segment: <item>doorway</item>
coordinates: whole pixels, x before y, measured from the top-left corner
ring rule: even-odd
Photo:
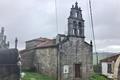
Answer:
[[[75,78],[81,78],[82,76],[81,64],[75,64]]]

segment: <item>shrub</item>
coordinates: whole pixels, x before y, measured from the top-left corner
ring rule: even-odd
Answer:
[[[101,65],[99,63],[98,65],[94,65],[93,68],[95,73],[101,73]]]

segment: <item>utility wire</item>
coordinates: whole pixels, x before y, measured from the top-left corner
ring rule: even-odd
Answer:
[[[58,18],[57,7],[57,0],[55,0],[55,9],[56,21],[56,31],[58,35]]]
[[[55,10],[56,22],[56,32],[58,35],[58,20],[57,7],[57,0],[55,0]],[[56,49],[58,49],[57,54],[57,69],[56,73],[57,71],[57,76],[56,80],[58,80],[60,75],[60,79],[61,80],[61,72],[59,75],[59,70],[58,70],[60,65],[59,64],[59,59],[58,61],[59,57],[59,52],[58,54],[59,48]]]
[[[91,0],[89,0],[89,2],[90,14],[91,23],[92,31],[93,39],[94,45],[94,49],[96,54],[97,66],[99,62],[98,61],[98,54],[96,48],[96,47],[95,34],[94,29],[93,16],[92,11]]]

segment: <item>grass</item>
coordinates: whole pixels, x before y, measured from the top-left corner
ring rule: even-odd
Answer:
[[[53,78],[49,77],[45,75],[40,74],[35,72],[25,72],[26,76],[25,74],[24,78],[21,79],[24,80],[56,80]],[[99,74],[94,73],[91,77],[90,80],[108,80],[106,77]]]
[[[90,78],[90,80],[108,80],[107,77],[103,76],[104,75],[96,74],[94,73]]]
[[[24,72],[27,74],[24,76],[25,77],[21,79],[23,80],[54,80],[54,79],[45,75],[40,74],[35,72]]]

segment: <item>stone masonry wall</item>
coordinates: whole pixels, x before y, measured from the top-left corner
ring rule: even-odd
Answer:
[[[72,38],[72,37],[68,39],[70,40],[62,44],[62,46],[60,50],[61,50],[60,53],[60,72],[61,72],[60,76],[61,80],[78,80],[78,78],[75,78],[75,64],[79,64],[80,62],[81,66],[81,71],[82,69],[81,73],[82,77],[81,76],[80,80],[89,80],[89,78],[91,74],[93,69],[92,66],[92,46],[85,42],[84,41],[83,39],[77,38]],[[64,71],[64,66],[67,65],[69,66],[69,72],[67,73],[62,72]]]
[[[33,63],[34,58],[35,50],[27,50],[23,52],[20,52],[21,56],[22,68],[23,69],[27,69],[28,70],[34,68]]]
[[[36,49],[35,58],[34,64],[38,72],[49,76],[56,77],[57,73],[56,75],[57,63],[57,53],[56,48],[51,48],[50,46],[50,48]]]

